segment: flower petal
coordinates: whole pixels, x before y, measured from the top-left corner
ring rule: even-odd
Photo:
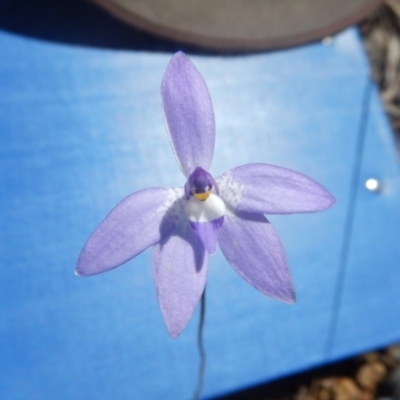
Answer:
[[[168,133],[179,164],[184,174],[188,177],[193,170],[199,166],[208,171],[212,161],[215,141],[215,125],[214,114],[211,99],[206,85],[202,77],[196,68],[183,52],[178,52],[172,58],[166,69],[161,88],[163,107]]]
[[[225,220],[220,232],[219,239],[219,243],[222,251],[230,264],[242,278],[261,292],[276,299],[292,304],[295,300],[295,295],[290,273],[282,245],[272,226],[269,222],[263,215],[240,212],[235,215],[230,213],[225,215]]]
[[[153,249],[153,274],[160,308],[170,336],[174,338],[180,334],[188,323],[203,292],[206,281],[208,262],[208,257],[200,240],[190,227],[189,224],[185,224],[183,230],[179,233],[176,232],[171,236],[155,245]]]
[[[152,188],[135,192],[120,202],[102,222],[90,237],[82,250],[77,263],[76,274],[86,276],[101,273],[121,265],[161,239],[169,234],[177,225],[179,218],[184,215],[183,189]]]
[[[332,206],[335,202],[335,198],[323,187],[318,183],[310,178],[300,173],[281,167],[265,164],[248,164],[231,170],[216,179],[219,186],[220,194],[221,198],[233,208],[249,212],[271,214],[284,214],[314,212],[321,211]]]

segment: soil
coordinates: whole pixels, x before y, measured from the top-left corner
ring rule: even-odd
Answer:
[[[376,399],[385,400],[400,400],[400,343],[382,350],[371,352],[336,363],[317,368],[295,375],[277,380],[261,386],[251,388],[222,397],[214,400],[372,400]]]
[[[360,24],[360,29],[367,52],[371,63],[372,77],[377,84],[380,91],[383,104],[391,122],[398,144],[400,140],[400,0],[386,0],[382,7]]]

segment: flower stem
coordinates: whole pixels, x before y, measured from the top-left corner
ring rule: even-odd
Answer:
[[[198,400],[202,391],[204,382],[204,378],[206,363],[206,356],[204,348],[203,337],[204,324],[205,320],[206,303],[205,296],[206,290],[204,289],[201,299],[200,310],[200,317],[198,329],[197,339],[197,343],[200,357],[200,361],[198,373],[198,381],[197,388],[194,394],[194,400]]]

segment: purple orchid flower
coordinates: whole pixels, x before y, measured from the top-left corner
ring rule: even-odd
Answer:
[[[208,171],[212,162],[215,139],[215,123],[211,99],[203,78],[184,53],[179,52],[174,55],[167,68],[162,82],[161,93],[169,138],[181,169],[187,180],[183,188],[150,188],[133,193],[118,204],[92,234],[85,245],[78,259],[76,273],[85,276],[101,273],[114,268],[128,261],[149,247],[153,245],[153,273],[157,295],[162,314],[171,337],[177,337],[184,329],[191,317],[205,287],[209,254],[215,253],[217,242],[229,263],[242,278],[265,295],[289,303],[296,301],[290,273],[281,242],[264,214],[283,214],[317,212],[332,206],[335,200],[331,194],[319,184],[305,175],[280,167],[261,163],[244,165],[233,169],[215,179]]]

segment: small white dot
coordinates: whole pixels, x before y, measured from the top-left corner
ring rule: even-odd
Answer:
[[[369,178],[365,183],[365,185],[366,189],[372,192],[376,192],[379,191],[380,187],[380,184],[378,180],[374,178]]]
[[[332,45],[334,40],[332,36],[327,36],[322,39],[322,43],[323,45],[328,46]]]

